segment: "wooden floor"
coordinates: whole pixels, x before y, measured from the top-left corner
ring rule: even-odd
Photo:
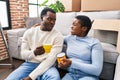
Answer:
[[[14,70],[22,63],[24,62],[24,61],[16,59],[13,59],[13,66],[7,65],[1,65],[2,63],[6,63],[4,64],[8,63],[7,64],[11,62],[9,61],[11,60],[8,59],[0,61],[0,80],[3,80]]]

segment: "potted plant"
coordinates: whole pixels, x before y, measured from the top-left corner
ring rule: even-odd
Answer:
[[[57,2],[53,3],[52,3],[48,5],[47,4],[49,0],[45,0],[43,3],[39,4],[40,8],[41,6],[45,6],[51,8],[57,12],[64,12],[65,10],[65,8],[63,4],[58,0],[55,1]]]

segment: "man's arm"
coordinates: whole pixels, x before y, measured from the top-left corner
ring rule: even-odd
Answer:
[[[35,79],[39,76],[41,75],[48,69],[52,66],[53,66],[54,62],[55,64],[56,58],[57,53],[60,53],[62,49],[63,43],[63,37],[61,36],[59,36],[55,38],[57,39],[54,40],[54,45],[52,47],[51,51],[48,55],[46,59],[42,61],[38,67],[33,71],[31,72],[29,76],[34,80]]]
[[[31,30],[29,28],[24,34],[22,39],[21,50],[21,55],[22,59],[28,60],[30,57],[34,57],[35,55],[34,54],[34,50],[31,50],[30,47],[29,42],[29,38]]]
[[[33,31],[33,29],[30,29],[25,32],[22,39],[22,45],[21,45],[21,55],[23,59],[27,60],[28,61],[32,59],[34,59],[36,61],[36,60],[39,62],[41,62],[42,59],[44,59],[44,57],[43,54],[45,53],[45,50],[44,50],[43,46],[39,46],[33,49],[33,48],[31,49],[31,47],[30,46],[34,47],[35,45],[30,45],[30,44],[33,44],[31,42],[34,41],[34,39],[32,40],[32,37],[34,38],[33,36],[34,36],[32,31]],[[39,57],[41,57],[41,59],[40,60],[35,59],[35,57],[39,55]],[[32,40],[32,41],[31,40]]]

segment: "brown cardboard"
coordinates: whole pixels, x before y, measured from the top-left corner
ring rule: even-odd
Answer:
[[[120,10],[120,0],[81,0],[81,11],[99,11],[112,10]]]
[[[81,0],[60,0],[63,4],[65,7],[65,11],[80,11],[81,5]]]
[[[120,20],[115,20],[115,19],[95,19],[92,25],[92,28],[93,30],[101,30],[101,31],[106,31],[107,32],[107,31],[111,31],[114,32],[114,31],[117,32],[117,39],[116,39],[117,41],[116,41],[116,50],[120,53]],[[107,36],[104,36],[105,34],[99,37],[101,37],[104,36],[104,38],[103,38],[104,40],[108,40],[106,38],[111,35],[109,34]],[[112,38],[111,39],[115,39],[114,37],[115,35],[111,36]],[[94,34],[95,37],[96,33]],[[109,41],[110,41],[110,40]]]

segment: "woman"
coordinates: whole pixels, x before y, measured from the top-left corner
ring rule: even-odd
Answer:
[[[67,59],[62,59],[60,63],[58,65],[59,68],[67,68],[68,72],[62,79],[63,80],[97,80],[100,78],[98,78],[102,70],[103,62],[103,52],[102,47],[99,41],[100,40],[94,39],[96,38],[88,37],[87,35],[90,29],[91,29],[91,24],[92,26],[91,19],[90,21],[89,17],[81,15],[82,16],[78,15],[80,16],[76,16],[73,22],[71,29],[71,35],[67,36],[64,40],[66,45],[67,45],[67,48],[66,53]]]

